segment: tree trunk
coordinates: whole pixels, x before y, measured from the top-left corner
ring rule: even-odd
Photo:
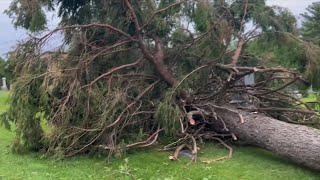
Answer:
[[[237,49],[236,49],[232,58],[231,66],[232,65],[234,65],[234,67],[237,63],[241,54],[243,48],[245,43],[245,39],[240,36],[239,41],[237,47]]]
[[[225,109],[217,109],[216,111],[224,121],[230,132],[235,134],[239,140],[244,142],[245,144],[258,146],[269,150],[276,154],[277,154],[299,164],[307,166],[314,169],[320,170],[320,130],[300,125],[286,123],[259,113],[257,114],[251,113],[244,111],[237,111],[243,116],[244,124],[239,120],[239,116],[235,113],[231,113]],[[215,123],[216,127],[221,127],[222,125],[221,121],[216,121]]]

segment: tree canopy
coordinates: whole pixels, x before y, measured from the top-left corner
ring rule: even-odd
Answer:
[[[46,23],[44,9],[53,10],[58,8],[58,15],[61,19],[60,27],[41,37],[32,37],[18,47],[11,57],[10,62],[14,71],[13,77],[14,81],[9,111],[3,116],[2,121],[7,124],[10,120],[17,125],[17,137],[14,148],[18,152],[26,149],[43,150],[49,154],[70,156],[81,153],[108,153],[112,155],[118,155],[129,149],[146,147],[155,143],[160,135],[175,139],[182,136],[181,140],[166,147],[171,148],[184,141],[193,143],[212,134],[226,133],[228,127],[223,127],[220,132],[213,131],[211,121],[223,120],[213,111],[234,100],[235,92],[239,92],[257,107],[264,108],[270,116],[283,120],[290,118],[294,121],[300,121],[302,116],[292,114],[287,108],[297,108],[296,103],[304,103],[294,97],[289,96],[285,88],[292,84],[305,78],[316,84],[320,80],[309,73],[318,71],[318,55],[313,45],[307,44],[299,38],[294,16],[284,8],[267,6],[264,0],[237,0],[227,1],[205,0],[144,0],[86,0],[82,1],[58,0],[44,0],[38,1],[14,0],[7,13],[15,17],[15,25],[34,32],[44,30]],[[63,33],[65,42],[57,52],[43,52],[43,46],[57,33]],[[257,77],[257,85],[252,87],[235,83],[245,76],[254,73]],[[286,46],[278,51],[296,51],[288,57],[276,52],[281,42]],[[273,66],[288,65],[282,61],[290,62],[288,68],[300,68],[300,73],[305,73],[304,77],[294,70]],[[274,60],[270,62],[263,49],[274,52]],[[297,113],[314,115],[311,109]],[[267,111],[266,107],[276,107],[275,111]],[[311,67],[310,71],[306,72],[305,67]],[[305,59],[313,59],[306,63]],[[271,42],[269,45],[262,42]]]

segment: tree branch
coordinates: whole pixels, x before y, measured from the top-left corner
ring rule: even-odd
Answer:
[[[113,73],[121,70],[130,68],[135,66],[139,64],[143,59],[144,58],[139,58],[136,62],[129,64],[127,64],[113,68],[107,72],[101,75],[94,80],[89,84],[82,87],[83,88],[91,86],[99,80],[103,78],[112,74]]]
[[[179,2],[177,2],[170,5],[162,9],[158,10],[144,23],[139,30],[140,31],[144,29],[147,25],[151,23],[151,22],[155,17],[156,15],[161,13],[171,8],[172,7],[179,5],[186,1],[187,0],[182,0]]]

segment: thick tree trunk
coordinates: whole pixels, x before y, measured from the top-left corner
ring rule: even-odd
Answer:
[[[320,170],[320,130],[300,125],[291,124],[277,120],[273,118],[257,113],[256,114],[243,111],[238,111],[242,116],[244,120],[244,124],[239,120],[239,116],[235,113],[231,113],[225,109],[216,109],[217,113],[223,118],[226,125],[230,132],[235,134],[239,140],[245,142],[246,144],[258,146],[269,150],[276,154],[289,159],[299,164],[307,166],[314,169]],[[216,121],[216,127],[222,126],[221,122]]]

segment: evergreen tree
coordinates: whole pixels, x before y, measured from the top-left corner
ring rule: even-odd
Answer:
[[[319,45],[320,41],[320,2],[315,2],[307,8],[307,12],[303,14],[301,14],[304,19],[303,24],[302,30],[302,34],[305,39],[309,41],[311,41]]]
[[[16,16],[15,25],[23,27],[33,32],[43,30],[46,22],[43,8],[50,10],[58,8],[58,15],[61,19],[60,25],[57,29],[42,37],[32,38],[20,45],[11,57],[10,62],[14,71],[14,85],[8,113],[4,116],[3,121],[13,121],[17,126],[15,148],[18,152],[25,148],[38,151],[42,149],[51,154],[71,156],[80,153],[101,153],[120,154],[125,150],[132,148],[145,147],[155,142],[161,130],[165,131],[164,135],[174,138],[181,133],[197,133],[198,126],[191,126],[187,124],[196,125],[192,115],[186,113],[201,109],[191,104],[207,102],[203,107],[209,107],[210,118],[215,117],[214,109],[232,98],[232,92],[240,90],[234,83],[246,74],[258,71],[253,65],[259,65],[257,55],[246,49],[251,40],[259,39],[262,33],[268,34],[295,33],[295,20],[289,12],[267,6],[264,0],[235,0],[231,1],[191,0],[161,0],[157,1],[149,0],[142,1],[136,0],[44,0],[38,1],[14,0],[7,13]],[[65,43],[56,53],[43,53],[43,45],[57,33],[64,33]],[[291,100],[284,96],[277,102],[280,107],[292,107]],[[261,92],[249,95],[254,99],[258,99],[266,93]],[[256,26],[247,33],[246,28],[251,21]],[[235,38],[238,42],[237,48],[233,49],[232,42]],[[237,69],[239,65],[250,65],[251,67]],[[205,120],[202,130],[206,130],[207,125]],[[259,71],[268,73],[274,69],[268,71],[261,69]],[[262,99],[260,105],[268,104]],[[288,71],[275,68],[275,71]],[[186,127],[188,132],[180,129]],[[267,36],[275,39],[276,36]]]

